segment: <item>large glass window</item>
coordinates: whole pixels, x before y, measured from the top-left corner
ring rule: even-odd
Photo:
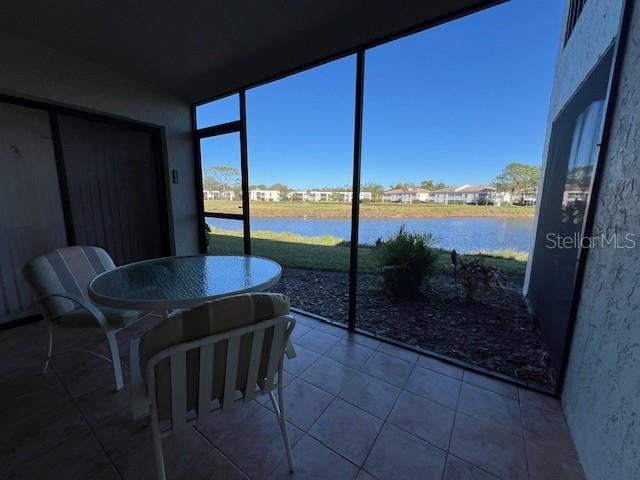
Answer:
[[[210,102],[196,107],[196,124],[198,129],[209,127],[240,120],[239,94],[234,94],[215,101]]]
[[[240,155],[240,132],[231,133],[204,138],[200,140],[204,211],[210,213],[242,214],[241,162]]]
[[[545,347],[521,294],[531,235],[560,21],[558,2],[530,2],[516,0],[366,51],[361,188],[376,200],[361,206],[359,232],[360,249],[356,316],[358,328],[513,376],[544,384],[552,378],[543,360]],[[425,256],[421,243],[431,247]]]
[[[240,117],[240,102],[244,100],[238,93],[230,96],[196,107],[196,118],[202,180],[201,200],[205,217],[203,250],[211,254],[239,254],[248,253],[249,246],[244,238],[249,214],[244,207],[243,177],[246,173],[243,160],[244,125]]]
[[[381,336],[542,385],[553,383],[546,346],[529,313],[521,293],[531,238],[557,45],[560,34],[561,6],[556,0],[513,1],[365,51],[360,197],[353,193],[356,56],[349,56],[223,99],[196,112],[198,127],[208,135],[201,144],[205,212],[212,216],[209,252],[238,253],[250,243],[251,253],[275,259],[284,267],[281,282],[273,289],[289,295],[292,306],[343,324],[350,320],[356,327]],[[353,224],[359,226],[359,245],[350,244]],[[352,273],[351,252],[357,253],[357,274]],[[357,276],[357,288],[350,298],[351,275]],[[351,219],[354,202],[359,202],[359,218]],[[241,156],[246,139],[247,159]],[[251,239],[242,238],[250,226]]]
[[[290,297],[293,306],[339,322],[347,323],[348,301],[349,240],[351,233],[351,195],[353,148],[355,57],[347,57],[251,90],[247,91],[247,117],[252,253],[272,258],[283,264],[284,270],[279,288]]]
[[[243,220],[238,220],[210,217],[206,219],[208,229],[206,252],[210,254],[225,255],[244,255],[244,245]]]
[[[552,362],[556,368],[560,368],[564,357],[570,320],[572,295],[574,290],[582,243],[575,241],[582,235],[596,167],[601,139],[601,130],[613,54],[611,49],[600,61],[555,120],[551,132],[545,179],[541,200],[535,255],[532,260],[528,297],[533,309],[537,315],[543,332],[548,340]]]

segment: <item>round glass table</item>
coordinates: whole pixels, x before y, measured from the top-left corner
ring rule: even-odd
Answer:
[[[187,309],[214,299],[231,295],[252,292],[265,291],[277,283],[281,274],[281,266],[274,261],[265,258],[252,256],[195,255],[189,256],[169,257],[142,261],[122,266],[110,271],[104,272],[93,279],[88,288],[90,298],[100,305],[117,308],[150,311],[167,311],[177,309]]]

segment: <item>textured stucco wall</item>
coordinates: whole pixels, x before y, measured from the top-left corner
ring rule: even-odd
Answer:
[[[590,71],[598,62],[614,39],[618,29],[621,9],[623,0],[588,0],[565,47],[564,40],[566,24],[566,14],[562,34],[560,40],[559,50],[554,77],[554,84],[551,97],[549,117],[554,119]],[[565,10],[569,7],[567,0]]]
[[[545,171],[552,125],[553,121],[581,84],[603,56],[613,41],[617,33],[623,0],[591,0],[587,1],[568,42],[564,45],[567,12],[569,7],[569,0],[565,0],[565,9],[563,19],[563,28],[560,36],[550,104],[545,144],[542,160],[542,171]],[[528,261],[523,291],[525,296],[529,286],[532,261]],[[535,234],[532,239],[529,258],[534,257]],[[538,205],[540,203],[544,182],[542,177],[539,192]],[[538,223],[538,212],[536,211],[534,225]]]
[[[190,107],[188,102],[164,90],[155,88],[147,83],[103,67],[90,59],[79,59],[22,38],[4,35],[0,31],[0,92],[57,103],[159,125],[165,127],[168,169],[178,169],[180,184],[170,184],[170,190],[173,230],[177,254],[195,253],[198,249],[197,227],[198,223],[196,206]]]
[[[567,420],[584,469],[589,479],[640,479],[640,2],[636,1],[630,36],[625,54],[619,93],[615,108],[609,147],[607,152],[595,219],[594,234],[634,234],[637,245],[635,249],[600,248],[589,252],[562,402]]]

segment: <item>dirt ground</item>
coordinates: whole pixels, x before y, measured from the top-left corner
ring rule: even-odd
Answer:
[[[386,291],[381,274],[359,274],[358,287],[357,326],[362,329],[480,366],[545,387],[553,386],[554,381],[548,355],[539,332],[529,315],[521,294],[522,276],[515,275],[505,276],[502,288],[487,292],[479,291],[474,302],[465,302],[462,287],[451,275],[437,275],[424,284],[419,295],[410,299],[395,298]],[[348,273],[285,268],[280,282],[274,290],[289,296],[293,306],[346,324],[348,311]]]

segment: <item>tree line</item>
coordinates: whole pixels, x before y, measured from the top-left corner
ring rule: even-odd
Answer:
[[[514,162],[507,165],[496,178],[492,184],[498,191],[510,193],[511,204],[518,199],[522,200],[525,194],[536,194],[539,184],[541,172],[541,167]],[[203,170],[203,185],[206,190],[230,190],[239,191],[241,187],[241,176],[238,169],[226,166],[212,166]],[[428,179],[419,183],[403,182],[392,184],[387,188],[382,184],[371,182],[362,184],[361,191],[371,193],[374,201],[381,200],[384,192],[390,189],[407,190],[413,188],[419,188],[432,191],[447,187],[446,183]],[[271,185],[261,184],[250,185],[250,189],[271,190],[279,191],[283,200],[294,189],[282,183],[276,183]],[[334,192],[351,191],[350,184],[338,187],[317,187],[308,190]]]

